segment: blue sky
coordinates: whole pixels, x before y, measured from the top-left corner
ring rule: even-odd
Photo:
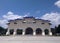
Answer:
[[[60,24],[60,0],[0,0],[0,26],[6,27],[6,22],[7,24],[8,20],[13,19],[21,18],[25,16],[33,16],[37,18],[48,20],[52,21],[51,22],[54,26]]]
[[[39,16],[46,14],[44,13],[53,12],[51,11],[56,12],[56,11],[60,12],[60,9],[55,6],[54,3],[58,0],[0,0],[0,15],[6,14],[8,11],[11,11],[15,13],[20,15],[24,15],[26,13],[30,13],[30,16],[38,16],[41,17]],[[35,12],[40,11],[40,13],[37,13]]]

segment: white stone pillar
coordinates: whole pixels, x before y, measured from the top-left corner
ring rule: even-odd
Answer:
[[[25,32],[23,32],[22,35],[25,35]]]
[[[36,35],[36,32],[34,30],[33,35]]]
[[[49,29],[49,34],[51,37],[52,34],[51,29]]]
[[[9,28],[6,33],[6,35],[10,35],[10,33]]]
[[[14,29],[13,35],[16,35],[16,29]]]
[[[23,29],[22,35],[25,35],[25,29]]]
[[[45,36],[45,33],[43,29],[42,31],[42,35]]]
[[[49,32],[50,37],[52,34],[52,32]]]

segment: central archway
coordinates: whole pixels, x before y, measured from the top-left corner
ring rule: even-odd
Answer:
[[[42,33],[42,30],[39,28],[36,29],[36,34],[39,35],[43,34]]]
[[[33,35],[33,29],[31,27],[27,27],[29,28],[26,28],[25,33],[27,35]]]

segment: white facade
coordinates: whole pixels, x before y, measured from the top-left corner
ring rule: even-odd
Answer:
[[[25,34],[32,34],[33,33],[33,35],[36,35],[37,33],[40,34],[39,32],[39,29],[41,30],[41,35],[45,35],[45,29],[47,29],[49,31],[49,35],[52,35],[52,33],[51,33],[50,24],[48,20],[36,19],[34,17],[24,17],[23,19],[15,19],[15,20],[10,20],[8,24],[8,30],[7,32],[6,35],[9,35],[10,34],[10,29],[14,29],[13,35],[16,35],[17,33],[16,31],[17,31],[17,29],[22,29],[22,35],[25,35]],[[30,31],[32,33],[26,32],[26,31]],[[32,29],[32,31],[30,31]],[[40,28],[38,29],[38,28]],[[26,29],[27,29],[27,30]],[[30,29],[30,30],[29,29]],[[38,30],[37,29],[38,29]]]

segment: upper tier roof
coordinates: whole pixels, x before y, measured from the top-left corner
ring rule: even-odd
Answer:
[[[23,19],[18,18],[18,19],[13,20],[9,20],[9,22],[17,20],[23,20],[29,18],[31,18],[32,20],[32,18],[36,20],[41,20],[45,22],[51,22],[49,20],[39,19],[34,18],[36,17],[30,16],[28,17],[23,17]]]

